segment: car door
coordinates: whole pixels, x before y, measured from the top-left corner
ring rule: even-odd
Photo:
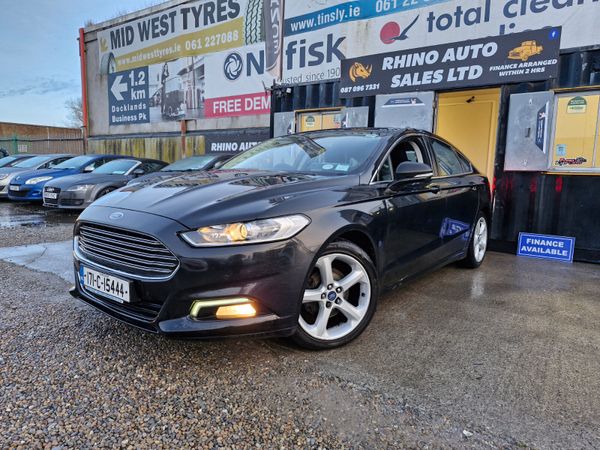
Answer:
[[[479,197],[478,186],[481,182],[481,175],[475,173],[469,161],[448,143],[435,137],[426,138],[436,162],[437,174],[433,181],[440,190],[439,198],[444,200],[446,215],[443,219],[443,225],[440,229],[443,257],[451,257],[464,251],[468,242],[471,230],[479,209]]]
[[[394,192],[387,197],[386,204],[389,220],[385,244],[386,266],[386,277],[389,282],[396,282],[427,269],[434,264],[441,245],[440,230],[446,216],[446,205],[445,200],[435,182],[431,179],[404,183],[394,188]],[[389,174],[394,174],[399,164],[406,161],[418,162],[433,165],[427,144],[419,135],[405,137],[392,148],[387,164],[391,169]]]

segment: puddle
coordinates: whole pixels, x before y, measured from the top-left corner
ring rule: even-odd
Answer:
[[[4,201],[0,203],[0,229],[23,227],[34,227],[49,226],[65,224],[73,224],[78,216],[78,212],[66,212],[58,210],[48,209],[36,204],[23,204]]]

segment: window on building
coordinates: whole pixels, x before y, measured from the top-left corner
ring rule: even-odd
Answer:
[[[571,171],[575,172],[600,171],[600,139],[599,126],[600,104],[600,93],[596,92],[562,95],[556,96],[554,139],[553,153],[551,164],[552,169],[556,171]]]

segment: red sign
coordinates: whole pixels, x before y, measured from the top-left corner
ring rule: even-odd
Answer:
[[[205,116],[209,118],[228,117],[246,115],[270,114],[271,106],[271,100],[268,94],[263,92],[259,93],[226,97],[205,99]]]

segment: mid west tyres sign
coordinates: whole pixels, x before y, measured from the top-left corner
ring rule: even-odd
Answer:
[[[526,32],[411,50],[368,56],[342,61],[342,79],[340,85],[340,96],[344,98],[426,90],[434,90],[493,85],[549,79],[558,76],[558,62],[561,32],[560,27],[542,30]]]
[[[283,17],[283,0],[196,0],[182,3],[133,20],[121,23],[98,33],[100,73],[108,77],[109,125],[119,125],[168,121],[264,114],[270,113],[270,96],[265,93],[265,86],[271,86],[274,79],[281,76],[281,60]],[[140,73],[147,76],[140,79]]]
[[[450,42],[465,41],[547,27],[563,27],[561,48],[566,49],[600,44],[598,34],[589,31],[595,30],[600,22],[600,0],[357,0],[351,1],[333,0],[305,1],[287,1],[285,9],[283,68],[283,81],[289,83],[306,83],[338,78],[342,75],[340,71],[340,60],[376,54],[439,45]]]

